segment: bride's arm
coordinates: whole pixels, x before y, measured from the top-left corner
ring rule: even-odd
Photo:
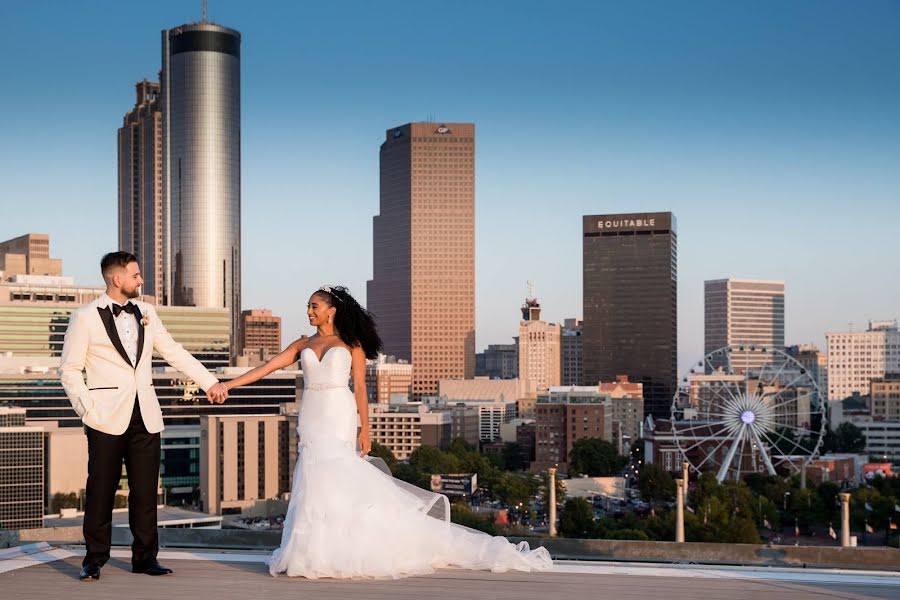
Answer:
[[[284,368],[297,361],[299,354],[306,346],[308,342],[307,336],[303,336],[289,345],[284,351],[277,355],[261,366],[257,367],[238,377],[225,382],[225,386],[229,390],[258,381],[274,371]]]
[[[364,352],[361,347],[356,347],[351,350],[352,363],[351,361],[351,372],[353,383],[354,394],[358,410],[360,422],[360,431],[358,440],[359,444],[359,450],[362,455],[367,455],[371,449],[371,441],[369,429],[369,413],[368,400],[366,386],[366,357]]]

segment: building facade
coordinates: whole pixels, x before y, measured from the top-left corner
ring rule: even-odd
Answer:
[[[582,320],[575,318],[565,319],[560,332],[561,372],[561,381],[560,385],[565,386],[581,385],[583,378],[582,349]]]
[[[241,352],[251,351],[270,356],[274,356],[282,351],[282,322],[281,317],[273,315],[271,311],[266,309],[252,309],[241,312]]]
[[[45,503],[44,482],[44,433],[41,427],[25,426],[25,410],[0,406],[0,529],[16,530],[42,527]]]
[[[676,222],[671,212],[583,216],[583,296],[584,320],[582,331],[583,361],[583,385],[596,386],[599,381],[609,381],[621,374],[627,375],[631,381],[643,384],[645,413],[668,416],[677,381],[677,247]]]
[[[392,400],[396,402],[407,402],[411,394],[412,378],[412,365],[407,362],[383,354],[374,359],[366,360],[366,389],[369,403],[384,404],[391,404]]]
[[[742,351],[740,347],[763,347],[783,350],[785,343],[785,287],[783,281],[771,281],[740,279],[707,280],[704,285],[705,297],[704,311],[705,319],[704,347],[707,354],[724,347],[733,347],[730,357],[733,372],[757,370],[764,364],[771,361],[771,356],[761,352]],[[708,372],[725,364],[714,356],[706,367]]]
[[[16,275],[62,276],[62,259],[50,258],[50,242],[48,234],[41,234],[31,233],[12,239],[0,242],[0,282]]]
[[[450,445],[453,425],[451,413],[444,411],[433,411],[427,406],[420,404],[391,406],[382,404],[369,404],[369,422],[372,441],[388,448],[398,460],[406,460],[418,448],[424,445],[445,449]]]
[[[376,316],[386,353],[413,364],[412,399],[435,394],[439,379],[473,378],[475,367],[475,239],[474,235],[475,217],[474,169],[475,127],[472,123],[420,123],[407,124],[388,130],[380,151],[380,209],[373,221],[373,278],[367,286],[368,309]]]
[[[870,321],[868,330],[861,332],[826,332],[827,348],[828,392],[829,401],[840,401],[857,393],[869,396],[871,380],[883,378],[889,374],[900,373],[900,335],[896,320],[890,321]]]
[[[518,340],[519,376],[521,380],[534,382],[540,392],[552,386],[560,386],[561,374],[560,326],[540,320],[541,307],[535,298],[527,298],[522,308],[523,318],[520,322]]]
[[[104,287],[75,286],[69,278],[38,278],[36,283],[0,282],[0,353],[9,352],[16,356],[31,357],[60,357],[71,313],[81,306],[94,300],[106,292]],[[228,309],[156,306],[155,310],[170,334],[209,369],[228,366],[230,358],[231,322]],[[166,364],[154,353],[154,367],[161,367]],[[156,302],[154,297],[141,298],[151,303]]]
[[[491,379],[514,379],[518,377],[518,353],[516,344],[492,344],[487,347],[484,352],[476,355],[476,377],[483,377]]]
[[[874,420],[889,421],[900,421],[900,372],[870,381],[870,390],[871,414]]]
[[[532,470],[543,470],[550,467],[557,467],[563,472],[568,472],[571,453],[574,445],[578,440],[586,438],[603,438],[606,424],[604,396],[600,394],[595,386],[574,386],[567,388],[551,388],[547,393],[539,395],[535,408],[535,461],[532,465]]]
[[[232,340],[231,354],[235,356],[241,306],[241,153],[240,32],[204,21],[162,31],[162,63],[160,87],[160,102],[162,114],[163,266],[165,281],[163,303],[167,305],[225,309],[229,311]]]
[[[258,502],[280,498],[291,491],[291,478],[297,458],[297,417],[288,415],[208,415],[200,419],[200,465],[199,472],[201,505],[204,511],[213,514],[234,514],[255,506]]]
[[[163,271],[162,250],[163,236],[162,151],[162,117],[159,98],[159,83],[145,80],[135,84],[136,101],[133,108],[125,115],[122,126],[118,131],[118,239],[119,249],[132,253],[137,257],[144,282],[142,289],[144,293],[162,298],[166,296],[163,290]]]

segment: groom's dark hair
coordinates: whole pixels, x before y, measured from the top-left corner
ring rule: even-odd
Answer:
[[[114,268],[124,268],[132,262],[139,262],[136,256],[128,252],[123,251],[109,252],[100,260],[101,272],[105,280],[107,280],[110,270]]]

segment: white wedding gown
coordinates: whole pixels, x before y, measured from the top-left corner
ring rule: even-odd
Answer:
[[[300,357],[305,383],[299,420],[300,447],[281,544],[268,561],[271,574],[285,573],[290,576],[344,578],[392,578],[431,573],[442,567],[474,569],[533,571],[552,568],[552,561],[545,547],[530,550],[526,542],[514,545],[502,537],[494,537],[449,522],[449,507],[446,497],[421,490],[391,477],[375,464],[379,461],[361,457],[357,451],[357,409],[354,396],[348,386],[351,360],[350,352],[345,347],[332,347],[320,360],[312,349],[303,349]]]

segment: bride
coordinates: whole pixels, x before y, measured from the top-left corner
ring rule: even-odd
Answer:
[[[442,567],[476,569],[533,571],[552,568],[552,561],[546,548],[531,550],[525,541],[516,546],[501,537],[494,537],[449,522],[449,505],[446,497],[422,490],[391,477],[382,461],[366,456],[371,448],[365,380],[366,358],[375,358],[383,346],[370,313],[360,306],[344,287],[322,287],[310,296],[307,312],[310,324],[317,328],[316,334],[296,340],[268,362],[225,384],[230,390],[256,381],[299,360],[305,380],[299,419],[299,452],[281,543],[268,562],[272,576],[283,572],[290,576],[345,578],[361,577],[392,578],[431,573]],[[352,375],[353,391],[347,386]],[[357,435],[357,415],[361,426]]]

